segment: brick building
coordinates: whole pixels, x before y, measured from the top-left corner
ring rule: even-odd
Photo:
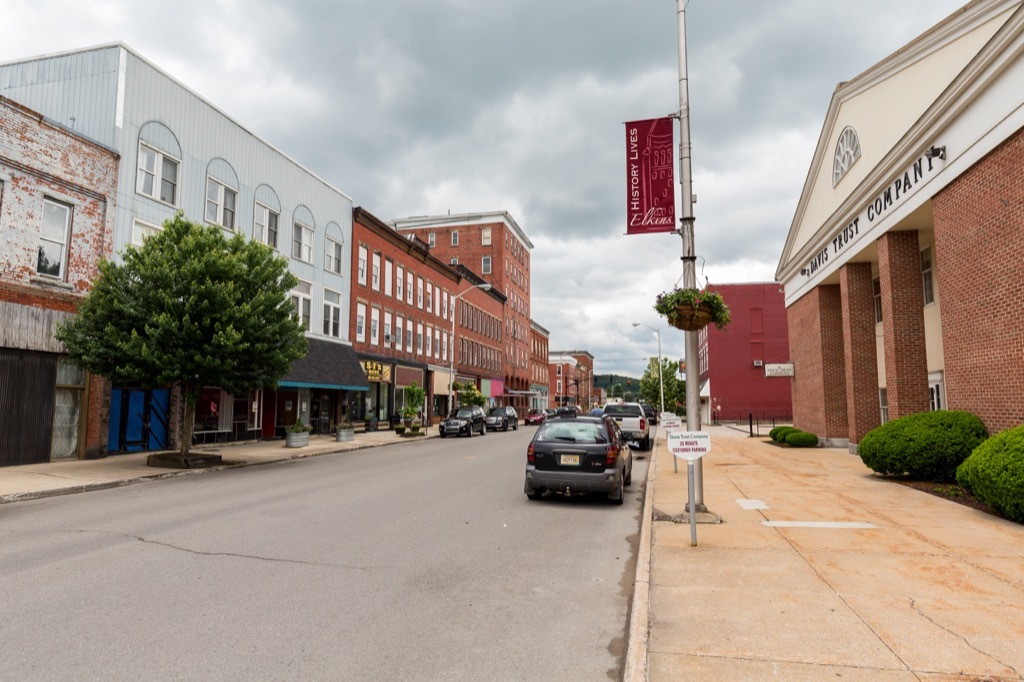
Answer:
[[[549,342],[550,332],[535,321],[531,320],[530,346],[531,352],[530,371],[531,375],[529,409],[544,409],[548,407],[551,393],[550,377],[548,361],[549,357]]]
[[[449,411],[449,376],[456,372],[458,381],[470,381],[489,397],[503,394],[501,358],[502,294],[477,287],[484,282],[466,269],[450,266],[433,256],[427,244],[414,235],[403,234],[358,206],[353,215],[353,260],[352,315],[349,334],[371,388],[356,404],[346,406],[353,420],[376,420],[380,426],[394,419],[406,404],[403,390],[415,382],[427,390],[426,416],[433,420]]]
[[[402,218],[394,221],[395,229],[417,236],[429,245],[433,254],[452,265],[464,265],[506,297],[502,320],[502,381],[505,401],[521,412],[526,412],[531,391],[530,350],[530,258],[533,245],[513,218],[506,212]]]
[[[702,420],[709,423],[715,419],[747,421],[751,416],[756,420],[789,419],[792,414],[790,378],[766,375],[766,366],[790,362],[788,324],[783,293],[777,282],[716,285],[711,288],[722,295],[730,309],[732,321],[724,331],[710,325],[699,334],[699,371]]]
[[[977,413],[991,433],[1018,425],[1024,420],[1024,359],[1021,354],[1020,265],[1024,251],[1024,177],[1019,160],[1024,147],[1024,2],[983,0],[972,2],[862,74],[836,87],[775,278],[785,285],[792,362],[794,424],[838,444],[857,444],[867,431],[886,420],[930,409],[957,409]]]
[[[599,399],[594,386],[594,356],[585,350],[561,350],[549,352],[553,362],[559,358],[571,357],[575,361],[572,374],[568,377],[569,382],[564,388],[562,395],[572,399],[570,403],[579,405],[588,411]]]
[[[577,405],[584,406],[579,401],[579,378],[577,374],[578,359],[567,353],[557,352],[549,352],[548,366],[550,393],[550,407],[554,408],[566,405]]]
[[[96,456],[106,448],[109,388],[100,377],[93,377],[66,361],[65,348],[52,337],[57,326],[72,314],[98,274],[98,259],[111,256],[116,204],[119,154],[6,98],[0,97],[0,422],[8,426],[0,432],[0,466]]]

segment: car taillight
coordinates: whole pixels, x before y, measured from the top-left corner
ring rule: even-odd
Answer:
[[[617,445],[610,444],[607,449],[606,454],[606,468],[616,468],[619,450]]]
[[[533,444],[531,443],[528,448],[527,454],[527,458],[528,464],[533,465],[535,462],[535,453]]]
[[[641,417],[639,421],[639,428],[644,431],[647,427],[645,418]]]

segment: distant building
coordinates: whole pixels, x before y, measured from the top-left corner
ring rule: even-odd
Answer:
[[[109,393],[106,383],[69,363],[64,346],[52,337],[58,325],[73,315],[79,303],[98,275],[97,260],[112,255],[119,158],[118,153],[4,97],[0,97],[0,424],[0,467],[97,456],[106,449]]]
[[[549,383],[550,389],[550,407],[554,408],[565,405],[575,405],[580,404],[578,397],[579,381],[577,374],[578,360],[570,354],[558,352],[550,352],[548,360]]]
[[[1024,169],[1024,4],[1019,0],[978,0],[967,5],[856,77],[838,73],[840,84],[834,91],[775,277],[784,284],[789,325],[795,425],[835,444],[855,446],[869,430],[888,420],[929,410],[954,409],[976,413],[992,434],[1024,422],[1024,362],[1021,339],[1021,263],[1024,259]]]
[[[594,383],[594,357],[590,352],[583,350],[560,350],[556,351],[550,351],[549,355],[553,357],[571,357],[576,360],[575,372],[572,378],[572,385],[566,388],[567,395],[572,396],[575,400],[574,404],[578,404],[587,409],[593,406],[597,400]]]
[[[485,212],[487,213],[408,217],[394,220],[393,224],[400,232],[414,235],[429,245],[432,254],[452,266],[463,265],[491,285],[506,298],[501,325],[502,353],[502,370],[499,374],[503,391],[502,398],[521,412],[527,411],[531,394],[530,347],[530,272],[532,243],[508,212]]]
[[[741,284],[712,285],[711,289],[721,294],[730,310],[732,322],[723,331],[711,324],[699,333],[699,368],[702,421],[746,421],[752,416],[755,420],[790,419],[792,414],[791,381],[788,377],[766,376],[766,366],[789,362],[789,339],[784,297],[777,283],[749,283]]]
[[[548,362],[549,356],[549,331],[535,321],[531,320],[530,348],[531,358],[530,366],[531,380],[530,387],[529,408],[545,409],[549,406],[549,397],[551,392]]]

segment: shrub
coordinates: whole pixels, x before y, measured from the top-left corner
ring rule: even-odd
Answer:
[[[779,427],[774,427],[770,430],[768,435],[770,439],[774,441],[777,440],[777,435],[778,431],[782,429],[788,427],[778,426]]]
[[[812,433],[800,431],[796,431],[788,434],[785,438],[785,442],[792,447],[817,447],[819,440],[817,435]]]
[[[996,509],[1008,519],[1024,523],[1024,425],[997,434],[977,447],[973,452],[958,468],[956,474],[957,482],[981,500]]]
[[[979,418],[972,414],[960,411],[932,411],[905,416],[882,425],[866,434],[859,444],[858,451],[863,463],[877,473],[888,475],[908,475],[914,479],[934,481],[954,481],[957,468],[987,437],[987,431]]]
[[[801,431],[791,426],[783,426],[772,430],[776,432],[773,438],[776,442],[784,443],[786,437],[791,433]]]

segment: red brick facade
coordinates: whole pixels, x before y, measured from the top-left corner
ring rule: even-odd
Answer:
[[[494,378],[500,378],[504,372],[502,339],[503,295],[476,288],[472,277],[435,257],[424,242],[408,238],[363,209],[356,207],[353,218],[353,280],[349,336],[361,361],[386,365],[389,369],[383,382],[376,377],[371,380],[370,402],[390,415],[396,410],[396,392],[409,385],[411,377],[427,389],[431,416],[441,416],[448,408],[449,371],[454,356],[455,381],[470,381],[480,388]],[[455,336],[452,340],[452,310],[454,309]],[[397,396],[398,408],[402,403],[401,396]]]
[[[790,352],[795,371],[793,382],[793,421],[797,427],[824,437],[844,438],[848,431],[843,329],[840,287],[836,285],[818,286],[788,308],[788,323]]]
[[[783,295],[777,283],[718,284],[712,288],[722,295],[730,309],[732,321],[725,331],[710,325],[706,331],[706,340],[702,339],[701,382],[710,381],[710,408],[715,411],[715,418],[723,420],[772,419],[788,419],[792,416],[791,382],[787,377],[765,377],[764,364],[789,362],[790,357],[787,319]],[[710,420],[710,413],[703,417]]]
[[[8,331],[6,348],[0,348],[10,372],[15,372],[21,352],[40,352],[59,359],[62,348],[52,337],[55,326],[65,314],[71,314],[97,275],[99,258],[111,256],[119,156],[114,152],[44,120],[41,115],[0,96],[0,322]],[[100,378],[87,376],[82,386],[76,451],[58,456],[97,456],[106,450],[110,387]],[[51,227],[44,229],[45,211],[65,216],[66,230],[53,232]],[[14,420],[19,404],[0,401],[0,421]],[[45,452],[18,453],[38,462],[52,457],[48,446]],[[41,247],[54,259],[41,259]],[[16,398],[17,391],[3,393]]]
[[[1024,423],[1024,280],[1020,269],[1024,258],[1024,177],[1020,160],[1024,151],[1024,131],[1019,131],[933,198],[933,207],[938,286],[942,299],[942,336],[945,355],[946,395],[949,409],[966,410],[978,415],[992,433]]]
[[[466,216],[453,216],[447,221],[443,217],[427,219],[433,224],[421,226],[416,219],[395,221],[402,234],[413,234],[429,245],[432,254],[445,263],[464,266],[490,284],[506,298],[502,320],[503,358],[503,382],[508,402],[521,412],[527,411],[531,377],[530,364],[530,250],[532,246],[523,240],[506,220],[493,213],[475,220]]]
[[[843,332],[849,441],[857,443],[869,431],[881,423],[878,386],[878,372],[876,352],[876,331],[872,269],[870,263],[851,263],[840,268],[840,284],[843,319]]]

